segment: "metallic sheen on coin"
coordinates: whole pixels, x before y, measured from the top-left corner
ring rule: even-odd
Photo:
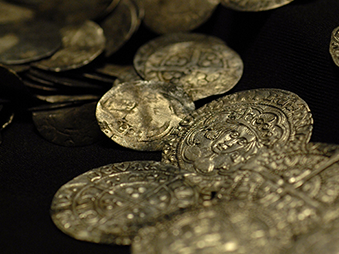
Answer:
[[[155,151],[163,149],[163,141],[186,115],[194,110],[194,104],[180,86],[169,83],[154,81],[134,81],[119,84],[111,88],[100,100],[97,105],[96,116],[102,131],[110,138],[117,143],[125,147],[145,151]]]
[[[292,2],[294,0],[221,0],[221,4],[229,8],[240,11],[262,11],[274,9],[288,4]]]
[[[160,162],[148,161],[134,161],[112,164],[93,169],[75,178],[64,185],[57,191],[52,202],[51,209],[52,218],[57,227],[65,233],[77,239],[98,243],[128,245],[141,227],[154,224],[156,220],[168,214],[175,212],[180,209],[199,204],[199,190],[194,186],[187,184],[176,168],[170,165],[165,165]]]
[[[287,144],[294,141],[303,144],[308,142],[311,135],[313,120],[308,105],[298,96],[292,92],[276,89],[254,89],[240,92],[225,96],[198,109],[186,117],[171,134],[166,141],[162,156],[162,161],[175,165],[188,172],[209,173],[214,171],[221,172],[226,171],[234,166],[247,160],[257,153],[262,146],[271,148],[278,144]]]
[[[101,27],[94,22],[87,20],[82,25],[72,26],[68,26],[61,29],[62,41],[62,48],[57,51],[53,56],[49,58],[32,64],[34,66],[41,69],[45,70],[58,72],[63,71],[79,68],[91,62],[103,52],[105,48],[105,44],[106,40]]]
[[[339,26],[332,31],[332,32],[330,44],[329,51],[332,58],[335,64],[339,67]]]

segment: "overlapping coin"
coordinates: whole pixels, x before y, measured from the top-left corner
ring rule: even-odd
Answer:
[[[171,218],[167,221],[157,223],[155,226],[142,228],[134,239],[132,246],[132,253],[139,254],[175,254],[183,253],[187,254],[218,253],[265,253],[269,254],[278,253],[290,246],[292,241],[292,233],[287,224],[278,212],[269,210],[254,204],[238,202],[228,202],[205,208],[190,210]]]
[[[107,136],[117,143],[125,147],[138,150],[151,151],[162,150],[164,140],[170,133],[186,115],[194,110],[194,104],[180,86],[174,84],[154,81],[133,81],[119,84],[113,87],[102,97],[98,103],[96,111],[96,116],[101,129]]]
[[[186,183],[182,175],[178,174],[178,169],[170,165],[165,165],[159,162],[145,161],[135,161],[112,164],[91,170],[75,178],[61,187],[54,196],[51,207],[52,218],[57,227],[65,233],[77,239],[91,242],[128,245],[141,227],[154,224],[156,220],[165,215],[175,212],[180,209],[196,205],[200,202],[199,191],[196,187]]]
[[[307,143],[311,135],[313,120],[308,105],[299,97],[295,94],[287,91],[276,89],[254,89],[231,94],[214,101],[198,109],[185,118],[167,139],[162,156],[162,161],[178,166],[185,171],[202,173],[225,172],[239,163],[246,161],[254,155],[263,147],[273,148],[276,144],[286,144],[290,142]]]
[[[253,12],[269,10],[277,8],[288,4],[292,2],[294,0],[221,0],[221,4],[229,8],[240,11],[253,11]]]

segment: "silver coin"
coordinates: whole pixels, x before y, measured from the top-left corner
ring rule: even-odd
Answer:
[[[97,105],[96,116],[102,131],[110,138],[117,143],[125,147],[139,150],[152,151],[161,150],[163,146],[163,141],[186,115],[194,110],[194,104],[181,87],[174,84],[152,81],[153,82],[143,81],[134,81],[120,84],[111,88],[100,100]]]
[[[262,11],[274,9],[288,4],[292,2],[294,0],[221,0],[221,4],[229,8],[240,11]]]
[[[145,78],[145,64],[150,56],[155,52],[163,47],[169,46],[174,43],[185,42],[192,42],[190,41],[199,42],[214,42],[224,44],[224,41],[216,37],[203,34],[191,33],[193,34],[187,33],[175,33],[161,36],[154,39],[141,46],[136,53],[134,57],[133,63],[136,70],[141,77]]]
[[[4,24],[0,26],[0,63],[11,65],[12,64],[22,64],[42,59],[51,55],[61,46],[61,39],[58,27],[51,23],[44,21],[34,20],[34,21]]]
[[[134,33],[139,27],[141,20],[143,16],[143,10],[138,7],[132,0],[122,0],[115,10],[101,22],[100,21],[100,26],[103,28],[106,39],[106,44],[105,53],[106,57],[110,56],[121,48],[131,37]]]
[[[332,31],[330,43],[329,51],[332,58],[334,62],[338,67],[339,65],[339,26]]]
[[[75,178],[64,185],[57,191],[52,202],[51,209],[52,218],[57,227],[67,234],[79,240],[101,243],[129,245],[139,229],[144,226],[154,224],[156,220],[165,215],[175,212],[181,208],[185,208],[199,204],[199,190],[194,186],[188,185],[175,167],[152,161],[135,161],[112,164],[91,170]]]
[[[183,83],[184,89],[194,101],[214,95],[225,93],[231,89],[237,84],[241,77],[243,72],[243,62],[238,54],[224,44],[208,42],[198,42],[187,42],[175,43],[159,49],[149,56],[145,64],[145,80],[152,80],[176,83]]]
[[[290,142],[307,143],[311,136],[313,120],[308,105],[302,99],[292,92],[276,89],[253,89],[228,95],[212,102],[198,109],[185,118],[167,139],[162,156],[162,161],[175,165],[189,172],[210,173],[214,171],[223,171],[247,160],[257,153],[263,147],[273,148],[276,144],[286,144]]]
[[[212,14],[216,6],[219,4],[219,0],[189,0],[185,1],[175,0],[143,0],[142,4],[145,10],[145,15],[144,22],[146,26],[157,33],[161,34],[179,32],[184,32],[192,30],[200,25],[206,21]]]
[[[89,63],[99,56],[104,50],[106,40],[102,28],[94,22],[89,20],[80,25],[74,25],[65,27],[61,29],[62,41],[62,48],[60,49],[51,57],[32,64],[34,66],[41,69],[56,72],[65,71],[73,69],[79,68]]]
[[[139,254],[176,254],[231,253],[265,253],[269,254],[278,253],[290,246],[292,241],[292,235],[287,224],[278,212],[273,212],[257,205],[249,203],[237,202],[228,202],[219,204],[214,206],[186,211],[179,215],[173,217],[166,221],[157,223],[156,225],[142,228],[132,242],[132,253]]]

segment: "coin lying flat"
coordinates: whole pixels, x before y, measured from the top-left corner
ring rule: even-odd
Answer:
[[[241,202],[227,202],[214,206],[187,211],[182,214],[173,217],[166,221],[157,223],[155,226],[142,228],[134,239],[132,245],[132,253],[139,254],[179,254],[228,253],[266,253],[268,254],[279,253],[290,245],[292,234],[287,225],[279,215],[279,213],[272,212],[262,207],[252,204],[245,204]]]
[[[299,97],[291,92],[277,89],[253,89],[228,95],[212,102],[198,109],[185,118],[166,140],[162,156],[162,161],[173,164],[188,172],[209,173],[216,171],[226,171],[230,168],[249,159],[263,147],[272,147],[276,144],[287,144],[291,142],[307,143],[311,135],[313,120],[308,105]]]
[[[158,50],[149,56],[145,64],[145,79],[177,83],[183,83],[185,91],[189,94],[194,101],[214,95],[225,93],[235,86],[241,78],[243,71],[243,63],[239,55],[224,44],[207,42],[182,42],[169,45]]]
[[[75,26],[68,26],[61,29],[62,41],[62,48],[57,51],[53,56],[47,59],[37,62],[31,65],[44,70],[59,72],[79,68],[91,62],[103,52],[105,48],[105,37],[102,28],[94,22],[88,20],[81,25]]]
[[[221,4],[229,8],[240,11],[263,11],[277,8],[283,6],[292,2],[294,0],[221,0]]]
[[[153,82],[143,81],[135,81],[119,84],[111,88],[99,101],[96,110],[96,116],[102,131],[110,138],[117,143],[125,147],[138,150],[151,151],[161,150],[163,146],[163,141],[184,117],[187,114],[194,110],[194,104],[181,87],[174,84],[152,81]]]
[[[19,22],[0,25],[0,63],[11,65],[12,64],[22,64],[38,60],[51,55],[61,46],[61,39],[58,27],[51,23],[45,21],[33,20],[35,21]]]
[[[170,45],[174,43],[187,42],[207,42],[205,43],[214,42],[224,44],[224,41],[218,38],[219,37],[209,36],[204,34],[192,33],[175,33],[173,34],[169,34],[160,36],[148,42],[140,47],[137,51],[135,55],[133,60],[133,64],[136,70],[141,77],[145,78],[145,64],[150,56],[158,50],[162,48]]]
[[[101,22],[100,21],[100,26],[103,28],[106,39],[107,39],[106,44],[105,52],[106,58],[110,56],[121,48],[131,37],[134,33],[139,27],[140,23],[143,16],[143,10],[138,7],[132,0],[122,0],[115,10]]]
[[[199,189],[186,183],[175,167],[152,161],[135,161],[112,164],[91,170],[75,178],[64,185],[57,191],[52,202],[51,209],[52,218],[57,227],[67,234],[77,239],[99,243],[118,244],[128,245],[139,229],[143,226],[154,224],[157,219],[174,212],[181,208],[186,208],[199,203]]]
[[[143,0],[142,3],[145,10],[145,17],[144,21],[146,26],[147,26],[152,30],[160,34],[169,33],[190,31],[197,27],[206,21],[212,14],[215,8],[219,4],[219,0],[189,0],[185,1],[177,0]]]
[[[339,65],[339,26],[332,31],[332,33],[331,38],[329,51],[334,62],[338,67]]]

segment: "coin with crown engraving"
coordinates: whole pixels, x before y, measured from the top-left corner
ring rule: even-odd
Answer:
[[[288,4],[292,2],[294,0],[221,0],[221,4],[229,8],[240,11],[262,11],[274,9]]]
[[[57,227],[65,233],[77,239],[98,243],[128,245],[141,227],[154,224],[157,219],[182,209],[200,204],[200,191],[197,187],[186,182],[178,168],[158,162],[150,161],[134,161],[112,164],[93,169],[73,179],[61,187],[54,196],[51,207],[52,218]]]
[[[144,0],[140,1],[145,10],[145,17],[144,21],[146,26],[157,33],[161,34],[179,32],[183,32],[192,30],[200,25],[206,21],[212,14],[214,10],[219,3],[219,0],[189,0],[185,1],[177,0]]]
[[[155,226],[151,226],[142,228],[132,242],[132,253],[139,254],[176,254],[183,253],[187,254],[220,253],[255,253],[266,254],[280,253],[292,244],[292,233],[285,219],[280,215],[278,211],[272,211],[258,205],[252,203],[236,202],[228,202],[220,203],[216,205],[198,209],[189,210],[172,217],[165,221],[158,222]]]
[[[225,96],[201,107],[186,117],[165,141],[162,157],[162,161],[175,165],[189,172],[210,173],[214,171],[226,171],[234,166],[247,160],[257,153],[263,147],[271,148],[280,143],[285,144],[292,142],[307,143],[311,135],[313,120],[308,106],[305,101],[295,94],[291,92],[278,89],[255,89],[240,92]]]
[[[235,86],[241,78],[243,71],[243,63],[239,55],[229,47],[224,44],[208,42],[201,42],[192,41],[188,42],[175,43],[159,49],[149,56],[145,64],[145,79],[177,83],[183,83],[185,91],[189,94],[194,101],[214,95],[225,93]]]
[[[155,81],[133,81],[119,84],[113,87],[99,100],[96,111],[96,116],[101,130],[110,138],[117,143],[125,147],[138,150],[151,151],[161,150],[163,146],[163,141],[186,115],[194,110],[194,103],[184,91],[181,87],[175,84]]]

